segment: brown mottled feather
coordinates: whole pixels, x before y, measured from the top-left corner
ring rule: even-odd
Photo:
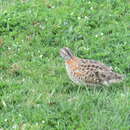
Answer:
[[[123,78],[123,76],[113,71],[112,67],[107,66],[104,64],[94,60],[82,59],[79,58],[72,55],[72,52],[68,52],[71,49],[66,48],[65,50],[64,47],[61,51],[62,54],[61,54],[64,59],[65,57],[65,63],[68,75],[69,75],[70,79],[74,82],[78,84],[91,85],[103,84],[107,85],[111,83],[113,83],[120,82]],[[70,56],[68,55],[69,53],[70,55]],[[67,51],[67,54],[66,52]]]

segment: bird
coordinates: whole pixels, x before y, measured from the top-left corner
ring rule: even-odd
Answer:
[[[91,59],[83,59],[78,57],[74,55],[73,54],[70,48],[66,47],[60,49],[60,56],[64,59],[67,72],[67,73],[69,77],[75,84],[80,85],[90,86],[101,85],[107,85],[107,86],[114,83],[118,83],[122,81],[124,79],[124,75],[114,72],[112,67],[105,65],[105,64],[95,60]]]

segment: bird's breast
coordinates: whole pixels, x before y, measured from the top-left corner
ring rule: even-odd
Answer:
[[[78,58],[76,57],[74,57],[66,61],[66,64],[71,71],[73,71],[73,72],[78,70],[79,68],[79,62],[80,62]]]
[[[79,59],[75,58],[74,58],[72,59],[71,59],[67,61],[66,62],[66,69],[70,79],[74,82],[79,84],[80,82],[80,78],[82,75],[82,74],[79,69],[79,61],[80,63]]]

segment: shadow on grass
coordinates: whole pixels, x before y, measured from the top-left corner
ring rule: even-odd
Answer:
[[[118,91],[123,91],[128,88],[126,83],[125,82],[114,84],[112,84],[108,86],[103,85],[93,86],[86,86],[76,85],[72,83],[66,82],[62,84],[64,85],[63,86],[61,90],[62,93],[67,93],[68,94],[76,92],[77,93],[81,93],[86,91],[93,92],[91,93],[96,92],[101,92],[108,91],[109,93],[113,92],[116,93]]]

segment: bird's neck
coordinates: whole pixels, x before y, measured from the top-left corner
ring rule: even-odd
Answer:
[[[66,64],[72,64],[76,63],[79,59],[75,56],[72,57],[64,62],[68,63]]]

